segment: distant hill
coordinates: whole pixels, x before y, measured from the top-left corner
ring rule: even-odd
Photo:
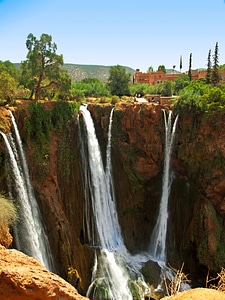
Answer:
[[[101,82],[105,82],[107,81],[109,77],[109,73],[111,66],[93,65],[70,64],[65,63],[63,67],[64,68],[68,71],[68,73],[72,79],[72,82],[80,81],[84,79],[85,78],[96,78],[100,80]],[[125,67],[127,73],[129,73],[133,76],[135,72],[136,71],[129,67]]]
[[[107,81],[109,77],[109,73],[111,66],[94,65],[90,65],[72,64],[64,63],[63,68],[67,70],[72,80],[72,82],[80,81],[86,78],[96,78],[100,80],[102,82],[107,82]],[[135,70],[129,67],[125,67],[127,73],[129,73],[133,76],[135,72]],[[20,66],[20,63],[14,63],[14,64],[19,70]]]

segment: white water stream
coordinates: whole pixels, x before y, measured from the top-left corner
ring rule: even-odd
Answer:
[[[83,154],[84,162],[85,176],[84,181],[87,185],[85,186],[86,196],[89,189],[94,222],[90,222],[90,213],[85,213],[87,224],[86,224],[90,242],[97,248],[95,264],[93,269],[92,278],[92,282],[86,295],[92,299],[98,299],[102,297],[112,300],[129,300],[133,299],[129,285],[132,280],[139,291],[140,299],[144,299],[144,294],[149,291],[137,266],[144,260],[148,259],[142,255],[136,256],[130,255],[125,247],[118,220],[111,168],[111,134],[113,111],[111,111],[109,124],[107,150],[106,151],[106,165],[105,170],[103,164],[102,157],[98,141],[96,136],[94,124],[91,115],[86,106],[82,105],[80,108],[85,124],[87,139],[87,150],[86,158]],[[90,227],[95,225],[97,237]],[[90,210],[89,204],[85,204],[86,210]],[[99,295],[101,292],[101,297]]]
[[[173,144],[174,138],[178,117],[177,115],[173,124],[172,123],[172,111],[169,111],[168,118],[165,110],[163,110],[164,117],[165,131],[165,139],[164,162],[163,181],[162,190],[162,194],[160,204],[159,212],[157,221],[153,230],[150,243],[150,252],[153,258],[158,261],[166,262],[166,242],[167,232],[168,210],[168,202],[172,181],[172,176],[170,170],[170,160]]]
[[[25,155],[23,150],[22,143],[16,122],[12,113],[11,112],[12,122],[14,128],[16,139],[16,144],[11,133],[7,136],[2,132],[0,132],[5,142],[5,143],[9,157],[9,164],[8,179],[10,191],[18,206],[19,220],[17,224],[13,227],[15,241],[17,249],[39,260],[45,267],[51,271],[53,271],[53,265],[51,252],[48,240],[42,220],[37,202],[35,198],[32,185],[30,181],[29,173]]]

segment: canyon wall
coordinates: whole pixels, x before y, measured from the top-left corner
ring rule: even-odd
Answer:
[[[204,286],[208,270],[218,272],[225,263],[224,207],[225,187],[225,131],[223,127],[225,115],[221,113],[206,114],[182,112],[179,116],[171,160],[171,170],[173,174],[173,182],[169,202],[169,215],[167,241],[168,255],[168,260],[171,266],[179,268],[184,261],[186,271],[194,282],[196,281]],[[134,103],[128,104],[120,103],[115,106],[112,133],[113,171],[117,200],[118,212],[122,229],[127,247],[132,252],[148,249],[150,236],[156,221],[161,197],[165,130],[162,109],[169,109],[155,104]],[[99,135],[106,138],[107,126],[106,109],[101,106],[89,106],[97,126],[101,127],[102,133],[99,128]]]
[[[169,202],[170,211],[168,227],[168,261],[172,267],[179,268],[184,261],[185,270],[193,280],[206,277],[208,269],[217,272],[225,265],[225,237],[224,233],[225,201],[225,131],[223,127],[225,114],[210,115],[192,114],[183,114],[179,117],[171,163],[171,169],[174,177]],[[64,118],[59,127],[56,119],[49,131],[45,150],[41,144],[39,138],[27,129],[34,116],[24,101],[13,109],[22,138],[28,161],[31,178],[44,220],[47,228],[49,240],[53,251],[57,272],[76,287],[80,293],[84,294],[90,282],[94,251],[87,245],[83,220],[84,207],[84,194],[82,182],[82,171],[78,121],[75,115],[69,120]],[[161,197],[165,131],[162,110],[167,108],[148,103],[121,103],[115,105],[112,130],[112,152],[113,174],[119,220],[126,245],[130,252],[135,253],[148,249],[151,233],[156,221]],[[89,104],[89,109],[93,117],[99,142],[104,156],[107,139],[109,116],[112,106],[107,104]],[[0,141],[0,188],[7,192],[6,176],[4,166],[5,150],[3,141]],[[0,129],[6,133],[10,130],[10,120],[3,108],[0,115],[5,117],[0,119]],[[55,103],[43,102],[44,110],[53,110]],[[42,129],[47,131],[42,123]]]

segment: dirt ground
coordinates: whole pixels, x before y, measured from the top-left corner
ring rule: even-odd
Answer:
[[[225,293],[213,289],[201,288],[196,288],[187,291],[181,292],[176,295],[162,298],[161,300],[225,300]]]

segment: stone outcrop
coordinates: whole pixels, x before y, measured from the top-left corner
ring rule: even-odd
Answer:
[[[1,246],[0,247],[0,299],[3,300],[42,300],[49,299],[56,300],[60,299],[69,300],[84,300],[89,298],[81,296],[73,286],[55,274],[51,273],[33,258],[27,256],[16,250],[8,250]]]

